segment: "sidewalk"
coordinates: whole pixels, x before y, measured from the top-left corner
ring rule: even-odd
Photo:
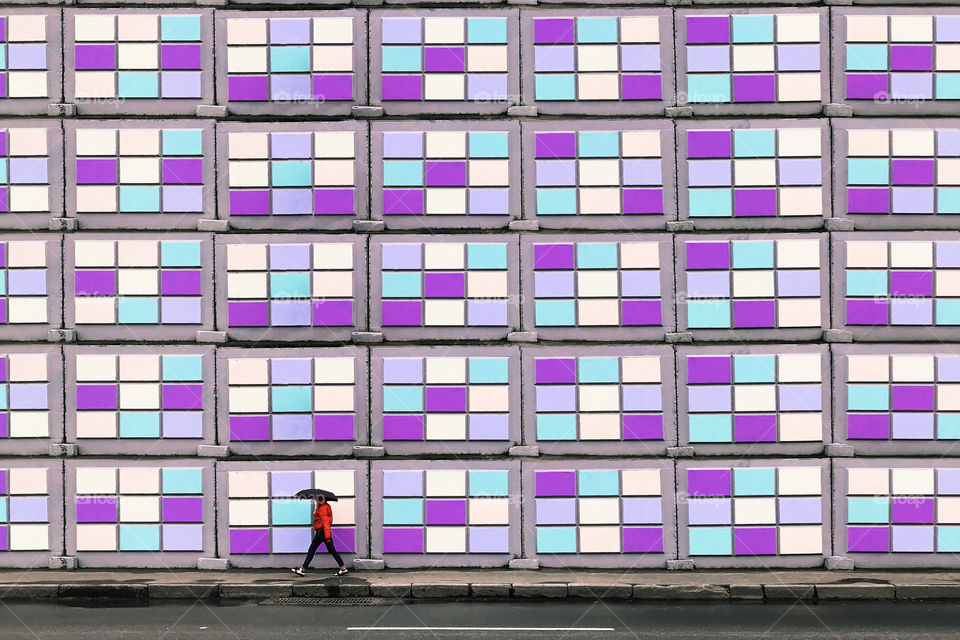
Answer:
[[[468,598],[593,598],[642,601],[649,600],[806,600],[863,599],[886,600],[960,600],[960,571],[874,571],[774,570],[677,572],[673,571],[557,570],[393,570],[351,573],[342,579],[331,576],[332,570],[313,570],[307,578],[297,578],[287,570],[232,570],[222,573],[191,570],[93,570],[59,571],[29,570],[0,570],[0,600],[83,598],[105,598],[145,600],[191,599],[260,600],[291,596],[312,597]]]

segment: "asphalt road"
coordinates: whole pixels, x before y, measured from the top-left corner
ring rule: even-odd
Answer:
[[[0,640],[39,640],[196,639],[212,640],[261,639],[358,639],[468,638],[579,640],[609,640],[629,638],[754,638],[799,640],[832,638],[882,640],[898,638],[957,638],[960,634],[960,606],[946,603],[900,604],[885,603],[779,604],[642,604],[583,602],[413,602],[391,601],[381,606],[267,606],[252,604],[226,606],[198,603],[176,603],[136,607],[106,607],[0,602]]]

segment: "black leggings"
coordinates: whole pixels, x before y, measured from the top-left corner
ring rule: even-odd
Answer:
[[[302,567],[304,568],[308,567],[312,561],[321,543],[324,543],[327,549],[339,566],[343,568],[344,564],[340,555],[335,548],[334,544],[331,537],[330,541],[324,542],[323,529],[315,530],[315,532]]]

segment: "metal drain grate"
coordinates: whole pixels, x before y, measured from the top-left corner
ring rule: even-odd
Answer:
[[[378,599],[363,597],[345,597],[341,598],[333,597],[281,597],[262,602],[261,605],[299,605],[342,606],[367,606],[377,604]]]

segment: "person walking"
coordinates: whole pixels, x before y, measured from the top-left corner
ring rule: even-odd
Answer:
[[[302,566],[291,570],[299,576],[305,576],[305,571],[312,561],[322,541],[325,545],[327,550],[340,567],[335,576],[341,576],[349,573],[334,545],[332,537],[332,531],[333,515],[331,507],[324,496],[320,495],[315,502],[316,507],[313,514],[313,526],[314,534]]]

